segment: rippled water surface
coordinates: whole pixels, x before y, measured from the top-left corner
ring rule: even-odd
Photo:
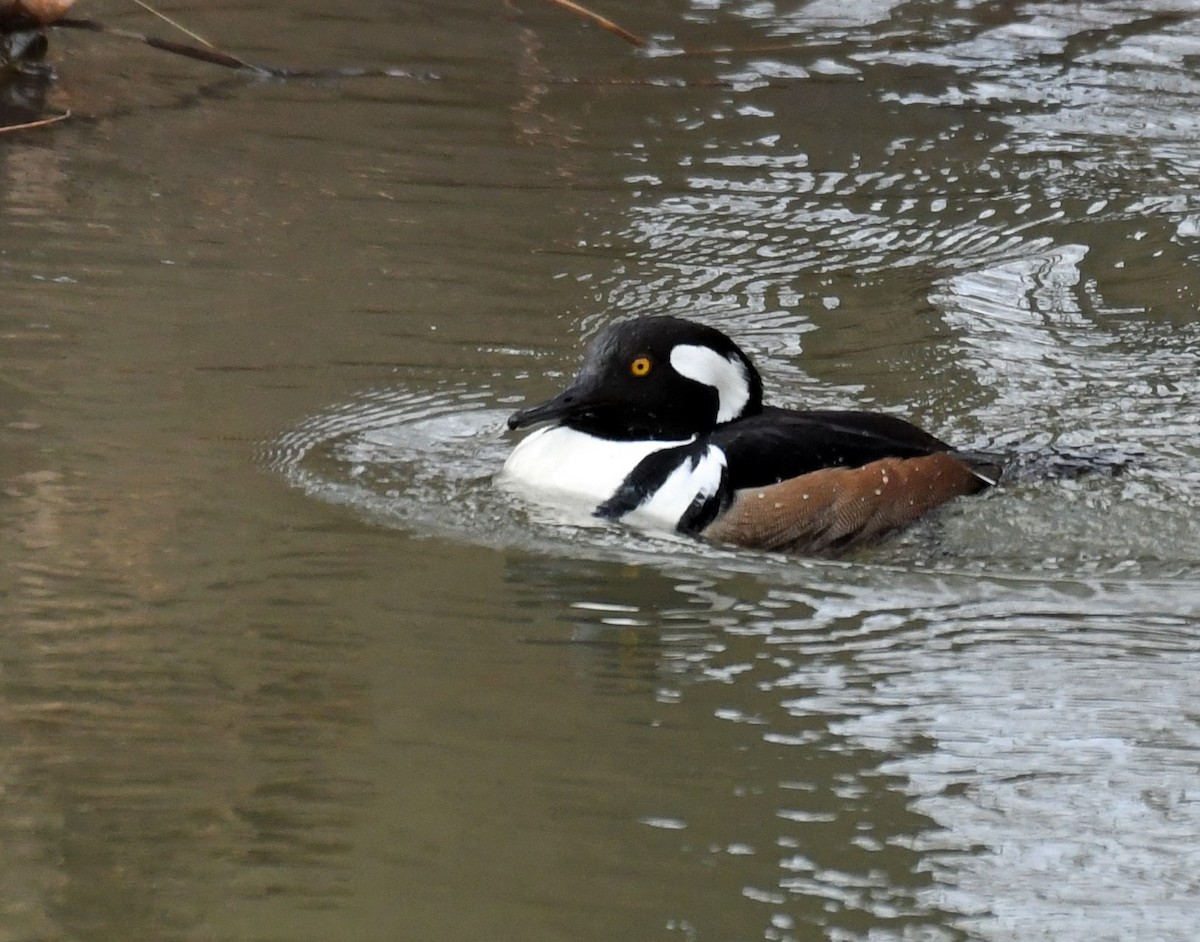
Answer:
[[[73,115],[54,127],[1,135],[0,495],[0,940],[582,939],[827,940],[1192,939],[1200,899],[1200,291],[1200,12],[1192,3],[606,2],[602,11],[651,41],[642,52],[544,2],[361,3],[343,11],[303,0],[279,9],[232,4],[171,8],[187,26],[248,58],[321,74],[287,80],[248,78],[99,35],[60,31],[51,38],[57,80],[12,108]],[[587,337],[632,313],[687,313],[734,333],[760,364],[773,402],[894,411],[961,445],[1011,450],[1026,470],[1002,487],[844,560],[813,560],[723,549],[544,512],[492,483],[512,443],[505,416],[566,382]],[[87,14],[127,29],[167,33],[149,14],[98,2]],[[1058,460],[1092,462],[1099,472],[1066,478],[1050,473]],[[335,66],[395,69],[393,76],[335,77]]]

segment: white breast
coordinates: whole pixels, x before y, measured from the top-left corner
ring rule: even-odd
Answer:
[[[550,426],[533,432],[518,444],[508,458],[500,475],[501,482],[519,484],[533,492],[549,491],[590,499],[596,506],[611,497],[629,474],[646,456],[663,449],[688,443],[685,441],[645,441],[625,442],[600,439],[563,426]]]

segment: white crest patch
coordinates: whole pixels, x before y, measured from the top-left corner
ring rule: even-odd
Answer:
[[[718,393],[717,423],[727,422],[739,416],[750,399],[750,381],[745,367],[741,360],[734,355],[725,358],[708,346],[681,344],[673,348],[670,355],[670,364],[680,375],[716,389]]]

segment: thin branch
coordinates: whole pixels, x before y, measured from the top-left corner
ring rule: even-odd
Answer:
[[[572,0],[550,0],[548,1],[567,10],[613,33],[636,47],[641,48],[647,46],[647,41],[641,37],[625,29],[612,21]]]
[[[259,76],[284,79],[295,78],[363,78],[372,77],[399,78],[425,81],[439,79],[436,74],[415,72],[397,68],[349,68],[310,70],[291,69],[253,63],[215,47],[205,48],[110,26],[95,20],[75,18],[63,18],[50,25],[56,28],[83,30],[144,44],[150,47],[199,61],[235,70],[248,70]]]
[[[39,128],[48,126],[65,120],[71,117],[72,113],[69,109],[63,113],[24,123],[0,126],[0,133],[5,133]]]
[[[97,21],[84,19],[63,18],[52,25],[57,28],[81,29],[142,43],[151,47],[208,63],[232,69],[246,69],[262,74],[277,74],[277,71],[248,62],[238,57],[215,48],[201,48],[122,29],[107,26]]]
[[[208,40],[182,25],[178,22],[159,11],[143,0],[133,0],[136,4],[196,41],[209,48],[216,48],[214,44]]]

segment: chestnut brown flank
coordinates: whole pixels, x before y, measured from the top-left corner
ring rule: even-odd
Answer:
[[[708,540],[764,549],[815,552],[846,548],[865,542],[906,525],[953,498],[981,491],[986,485],[961,459],[939,452],[932,455],[906,459],[884,458],[857,468],[833,468],[820,470],[772,485],[739,491],[727,511],[700,533]]]

